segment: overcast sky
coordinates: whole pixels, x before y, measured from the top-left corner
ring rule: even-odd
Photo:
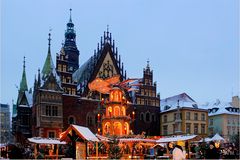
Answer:
[[[0,102],[11,104],[12,98],[16,103],[17,95],[17,89],[15,85],[19,86],[22,74],[23,56],[26,56],[26,69],[28,86],[33,88],[34,77],[37,72],[38,68],[42,69],[47,53],[49,28],[52,28],[52,42],[51,49],[54,62],[56,53],[60,51],[62,41],[64,40],[64,33],[69,17],[69,8],[72,8],[72,17],[77,35],[77,45],[80,52],[80,65],[84,63],[93,53],[101,37],[108,24],[125,67],[127,70],[128,77],[133,78],[142,77],[142,71],[146,64],[147,59],[149,59],[151,68],[154,72],[154,81],[157,81],[158,87],[156,91],[161,93],[161,98],[164,98],[185,92],[191,96],[195,101],[200,102],[213,101],[218,98],[227,101],[231,101],[231,96],[239,94],[239,13],[239,5],[238,0],[158,0],[154,1],[142,0],[121,0],[117,1],[109,0],[94,0],[82,1],[78,0],[74,1],[68,0],[63,1],[55,0],[43,0],[39,1],[29,0],[3,0],[1,8],[1,93]]]

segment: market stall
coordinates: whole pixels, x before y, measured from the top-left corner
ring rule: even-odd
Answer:
[[[89,157],[89,145],[93,145],[95,142],[96,150],[95,158],[99,156],[98,153],[98,145],[99,139],[86,127],[75,125],[70,125],[66,131],[60,134],[60,140],[63,141],[71,142],[75,151],[75,158],[78,159],[85,159]],[[90,157],[93,158],[95,157]]]
[[[61,141],[58,139],[47,138],[35,137],[31,137],[33,138],[28,138],[28,140],[29,142],[34,144],[34,156],[36,160],[37,156],[39,150],[38,145],[42,144],[45,145],[49,145],[51,146],[49,150],[48,149],[48,154],[44,155],[44,158],[48,159],[52,158],[57,159],[62,157],[65,155],[59,155],[58,152],[58,145],[65,144],[67,143],[63,141]],[[56,146],[56,151],[54,154],[54,146]]]
[[[202,138],[196,135],[176,135],[178,136],[164,137],[163,137],[156,141],[158,144],[162,143],[162,144],[166,143],[167,145],[167,152],[164,156],[172,157],[171,156],[170,150],[173,149],[173,144],[176,143],[180,145],[184,148],[186,149],[184,150],[189,151],[186,154],[187,158],[190,158],[194,156],[191,152],[190,154],[190,145],[189,145],[191,141],[198,141]]]

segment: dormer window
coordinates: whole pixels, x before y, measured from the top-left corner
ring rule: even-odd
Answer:
[[[197,104],[195,104],[191,105],[195,108],[198,108]]]
[[[171,107],[167,105],[166,105],[164,108],[164,110],[167,110]]]
[[[212,110],[210,109],[208,109],[208,113],[211,113]]]

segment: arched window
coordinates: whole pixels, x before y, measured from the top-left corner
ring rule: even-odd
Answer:
[[[149,122],[150,120],[150,113],[148,113],[150,112],[146,113],[146,121]]]
[[[119,116],[120,114],[120,107],[119,106],[115,106],[114,109],[114,116]]]
[[[126,121],[124,124],[124,134],[129,134],[129,125]]]
[[[75,117],[71,116],[68,118],[68,123],[71,124],[75,124]]]
[[[112,114],[112,107],[108,107],[107,117],[108,116],[110,116],[111,118]]]
[[[144,119],[144,114],[142,112],[140,115],[140,120],[143,121]]]
[[[104,133],[106,134],[110,133],[110,123],[108,121],[104,126]]]
[[[122,115],[125,116],[126,114],[126,112],[125,107],[122,107]]]
[[[92,126],[93,125],[93,121],[91,116],[89,116],[87,117],[88,123],[87,121],[88,125],[88,126]]]

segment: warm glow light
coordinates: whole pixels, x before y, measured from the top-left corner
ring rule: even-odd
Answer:
[[[135,113],[133,110],[132,114],[134,115]]]
[[[215,147],[218,148],[220,147],[220,143],[219,142],[215,142]]]

